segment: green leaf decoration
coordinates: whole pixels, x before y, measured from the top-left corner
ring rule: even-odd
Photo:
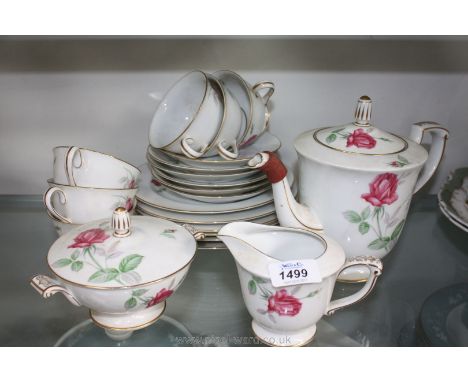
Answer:
[[[399,161],[406,165],[410,164],[409,163],[408,159],[407,159],[403,156],[402,155],[398,155],[397,157]]]
[[[379,250],[383,248],[388,244],[389,240],[388,236],[384,238],[379,238],[369,243],[368,248],[371,249],[375,250]]]
[[[89,277],[88,281],[92,281],[98,283],[102,283],[111,281],[115,279],[119,274],[119,270],[118,270],[114,268],[105,268],[107,269],[100,270],[96,272]]]
[[[343,212],[343,217],[344,215],[345,219],[352,223],[357,223],[361,222],[361,217],[357,212],[351,210]]]
[[[254,275],[252,275],[252,279],[257,283],[263,284],[268,282],[269,281],[262,278]]]
[[[381,207],[375,207],[373,212],[372,217],[376,217],[377,216],[380,214],[381,211],[383,216],[383,208]]]
[[[250,294],[252,295],[256,294],[257,288],[256,283],[252,278],[248,283],[248,289]]]
[[[129,310],[133,308],[137,305],[137,299],[135,297],[131,297],[126,301],[124,305],[125,309]]]
[[[77,259],[80,253],[81,252],[77,249],[71,254],[71,258],[74,262]]]
[[[370,215],[370,207],[368,206],[361,212],[361,216],[362,220],[366,220]]]
[[[345,129],[343,128],[338,128],[340,129],[333,130],[332,133],[336,133],[335,134],[340,132]]]
[[[313,297],[320,292],[320,289],[317,290],[312,292],[311,292],[307,295],[304,297],[307,298]]]
[[[329,135],[328,135],[326,139],[326,142],[330,144],[331,143],[335,141],[337,136],[335,136],[337,135],[333,133]]]
[[[71,264],[71,269],[76,272],[79,272],[83,267],[84,263],[81,261],[76,261]]]
[[[140,289],[136,290],[132,292],[132,296],[139,297],[145,294],[148,290],[149,289]]]
[[[131,254],[133,255],[129,255],[122,259],[119,265],[119,270],[124,273],[133,270],[138,267],[138,266],[141,262],[143,258],[143,256],[136,254]]]
[[[397,239],[401,232],[403,228],[405,221],[405,219],[401,220],[403,221],[400,221],[393,231],[391,235],[390,239],[393,240]]]
[[[383,141],[390,142],[391,142],[393,141],[389,139],[384,137],[379,137],[381,138],[377,138]]]
[[[366,234],[369,230],[370,229],[370,225],[366,222],[361,222],[358,227],[359,231],[362,235]]]
[[[72,262],[72,260],[67,258],[63,258],[56,261],[52,264],[52,266],[58,268],[67,266],[71,264]]]

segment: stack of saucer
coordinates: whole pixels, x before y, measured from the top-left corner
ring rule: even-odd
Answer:
[[[468,167],[463,168],[459,168],[451,172],[445,183],[438,194],[439,206],[441,211],[451,223],[466,232],[468,232]]]

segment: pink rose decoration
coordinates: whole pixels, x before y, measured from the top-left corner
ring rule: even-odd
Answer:
[[[347,138],[347,142],[346,146],[349,147],[354,145],[355,146],[359,148],[365,148],[370,149],[374,148],[376,144],[376,140],[370,135],[367,133],[361,128],[354,130]]]
[[[151,182],[152,183],[156,186],[158,187],[162,185],[161,184],[158,180],[154,179],[152,179]]]
[[[135,179],[130,179],[132,180],[128,183],[127,188],[132,189],[137,187],[137,184]]]
[[[172,290],[164,288],[158,292],[153,299],[152,299],[148,302],[146,307],[148,308],[153,306],[165,300],[173,294],[173,290]]]
[[[273,295],[268,298],[268,306],[267,311],[270,313],[275,312],[281,316],[294,316],[298,314],[301,310],[302,304],[295,296],[289,295],[285,289],[280,289],[282,290],[278,291]]]
[[[370,192],[366,194],[362,194],[361,197],[374,206],[379,207],[385,204],[389,205],[398,199],[397,190],[398,182],[398,178],[395,174],[389,173],[385,173],[377,176],[372,183],[369,184]]]
[[[84,231],[74,238],[74,243],[68,246],[68,248],[86,248],[98,243],[102,243],[109,237],[103,229],[95,228],[96,229],[91,229]]]
[[[131,198],[128,198],[125,204],[125,206],[124,206],[127,211],[130,212],[132,211],[134,206],[133,207],[133,202]]]

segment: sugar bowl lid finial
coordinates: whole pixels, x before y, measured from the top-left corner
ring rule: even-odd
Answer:
[[[360,126],[370,126],[370,123],[372,111],[372,100],[366,95],[364,95],[359,98],[356,108],[355,113],[355,120],[354,124]]]
[[[113,236],[118,237],[124,237],[129,236],[131,232],[130,227],[130,216],[127,210],[123,207],[119,207],[114,210],[112,217],[112,222]]]

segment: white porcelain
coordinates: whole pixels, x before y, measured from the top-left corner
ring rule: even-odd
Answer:
[[[265,151],[276,152],[281,146],[280,140],[274,135],[267,131],[256,141],[252,144],[244,147],[239,151],[239,156],[234,160],[226,160],[221,157],[215,157],[195,159],[189,158],[182,155],[178,155],[172,152],[166,152],[167,155],[185,165],[193,168],[208,169],[220,171],[227,171],[230,169],[235,169],[237,173],[239,169],[251,170],[246,163],[257,153],[261,151]]]
[[[139,167],[143,173],[139,183],[139,188],[137,194],[138,201],[157,208],[176,212],[208,215],[222,213],[227,213],[251,209],[268,204],[273,203],[273,194],[269,191],[254,197],[233,203],[225,204],[209,204],[183,197],[169,190],[161,184],[153,181],[149,166],[146,164]]]
[[[111,215],[115,208],[120,207],[125,207],[131,214],[136,204],[136,200],[137,188],[129,189],[111,189],[69,186],[56,183],[48,179],[49,188],[44,195],[44,203],[50,216],[55,219],[63,223],[82,224],[95,220],[104,218]]]
[[[459,220],[457,220],[454,216],[449,210],[445,208],[443,204],[439,204],[439,208],[445,217],[454,225],[462,230],[466,232],[468,232],[468,225],[464,224]]]
[[[173,178],[173,180],[177,180],[181,182],[186,182],[186,184],[192,183],[202,185],[206,185],[210,184],[216,187],[225,187],[242,185],[248,183],[253,183],[266,180],[266,175],[256,170],[244,172],[228,174],[198,173],[182,170],[174,170],[174,169],[154,160],[150,155],[147,155],[148,163],[152,169],[156,169]]]
[[[57,235],[58,236],[62,236],[62,235],[67,233],[71,230],[80,226],[80,224],[76,224],[66,223],[59,221],[55,219],[52,219],[52,223],[56,231]]]
[[[242,126],[246,124],[245,117],[239,105],[230,92],[225,90],[222,84],[214,77],[211,76],[209,78],[212,83],[212,86],[218,90],[221,96],[223,111],[222,119],[217,133],[213,140],[209,141],[200,141],[192,137],[182,139],[182,152],[186,157],[195,159],[203,157],[209,157],[219,155],[227,160],[235,159],[239,156],[238,145],[239,145],[238,138]]]
[[[204,72],[196,70],[186,74],[175,83],[168,91],[158,106],[152,120],[149,133],[150,144],[154,147],[161,148],[182,154],[182,140],[192,140],[206,146],[210,144],[217,134],[220,127],[223,114],[222,100],[218,90],[213,87],[213,83]]]
[[[316,324],[323,315],[329,315],[344,307],[358,302],[369,294],[382,270],[381,260],[373,258],[359,258],[345,262],[345,254],[339,244],[329,237],[300,229],[280,227],[269,227],[253,223],[235,222],[224,226],[217,235],[228,247],[236,261],[244,301],[249,312],[253,319],[252,326],[254,332],[261,341],[274,346],[301,346],[311,341],[315,335]],[[299,260],[313,259],[321,280],[313,283],[286,286],[277,288],[272,285],[269,270],[270,264]],[[368,267],[371,276],[361,290],[351,295],[334,301],[331,300],[336,279],[343,270],[358,265]]]
[[[185,278],[195,254],[196,244],[193,234],[183,227],[168,221],[149,217],[131,216],[122,208],[118,208],[110,218],[98,220],[74,229],[62,236],[51,246],[47,258],[48,265],[54,276],[37,275],[31,280],[31,284],[43,297],[47,298],[58,292],[62,293],[73,305],[89,307],[91,317],[98,326],[115,331],[131,331],[145,327],[157,320],[165,308],[165,300],[173,294]]]
[[[273,190],[279,219],[281,225],[314,230],[324,229],[327,234],[335,238],[343,247],[348,258],[363,256],[384,257],[395,245],[403,228],[413,193],[420,189],[434,173],[442,157],[448,132],[435,122],[423,122],[412,125],[410,138],[406,139],[380,130],[370,124],[371,104],[369,97],[363,96],[359,100],[355,115],[356,119],[354,123],[336,127],[321,128],[304,133],[295,140],[295,147],[299,157],[299,204],[289,195],[281,166],[268,160],[274,157],[264,154],[251,162],[252,168],[261,168],[270,173],[269,178],[274,180]],[[345,272],[339,278],[348,281],[364,281],[367,276],[367,270],[361,267],[361,271]],[[432,135],[432,143],[429,155],[420,144],[425,133]]]
[[[246,128],[242,135],[240,140],[241,146],[251,144],[263,134],[267,129],[270,116],[267,104],[275,89],[274,84],[268,81],[259,82],[253,86],[248,83],[238,74],[229,70],[221,70],[213,73],[220,81],[234,96],[247,117],[247,121]]]
[[[110,155],[98,152],[93,150],[71,146],[58,146],[53,149],[54,159],[53,172],[53,181],[60,184],[85,187],[108,188],[135,188],[141,172],[134,166]]]
[[[247,182],[243,184],[223,187],[218,185],[217,187],[209,185],[201,185],[178,180],[170,177],[155,169],[151,169],[152,173],[154,179],[169,188],[175,190],[184,192],[195,195],[210,196],[223,196],[238,195],[253,191],[270,189],[271,187],[270,183],[266,180],[252,183]]]

